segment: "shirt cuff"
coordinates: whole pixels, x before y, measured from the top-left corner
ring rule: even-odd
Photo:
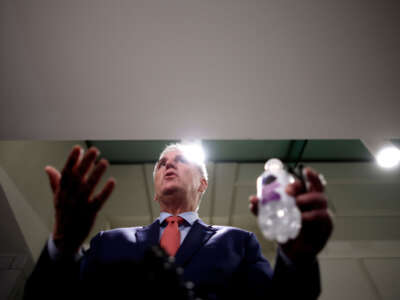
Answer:
[[[57,247],[54,242],[52,235],[50,235],[50,236],[47,243],[48,252],[51,260],[56,261],[61,259],[62,257],[62,255]],[[78,261],[83,255],[83,252],[81,248],[79,248],[79,251],[75,254],[74,259],[74,261]]]

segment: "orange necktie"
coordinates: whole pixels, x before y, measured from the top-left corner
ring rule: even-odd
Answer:
[[[178,226],[180,224],[183,222],[183,218],[179,216],[171,216],[167,218],[166,219],[166,220],[168,224],[163,232],[160,242],[161,247],[163,247],[166,252],[171,256],[175,256],[175,255],[179,248],[180,244],[180,232]]]

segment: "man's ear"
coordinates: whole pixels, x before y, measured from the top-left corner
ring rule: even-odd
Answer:
[[[200,181],[200,185],[198,191],[201,191],[199,192],[204,193],[206,190],[208,186],[208,184],[207,180],[203,177],[201,177]]]

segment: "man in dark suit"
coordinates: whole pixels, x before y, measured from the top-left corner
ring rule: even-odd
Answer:
[[[94,196],[93,191],[107,167],[108,162],[102,159],[89,173],[98,155],[98,149],[90,148],[85,155],[80,147],[74,147],[61,174],[52,167],[46,167],[54,195],[56,218],[53,232],[26,286],[26,296],[31,297],[45,293],[54,294],[63,291],[63,295],[74,296],[83,290],[92,296],[96,290],[100,296],[104,288],[111,286],[113,290],[128,292],[132,296],[143,292],[143,268],[139,265],[149,247],[160,244],[174,260],[175,264],[183,270],[179,275],[185,281],[194,283],[196,294],[205,299],[223,299],[245,297],[252,299],[268,299],[296,297],[303,299],[316,299],[320,292],[319,270],[316,256],[326,243],[332,231],[332,221],[327,208],[327,201],[323,193],[323,185],[316,173],[308,169],[306,174],[311,186],[305,194],[299,181],[287,186],[287,192],[295,196],[297,204],[302,212],[302,230],[296,239],[279,246],[275,271],[262,255],[260,247],[253,233],[231,227],[206,225],[198,218],[197,211],[201,198],[207,187],[207,173],[204,163],[192,157],[192,146],[178,144],[169,146],[162,152],[154,170],[155,200],[159,203],[161,213],[154,223],[144,227],[124,228],[101,232],[92,239],[90,249],[83,254],[80,247],[92,227],[97,213],[114,188],[115,180],[109,179],[100,193]],[[170,287],[157,284],[157,297],[161,295],[168,299],[173,297]],[[251,196],[250,203],[252,212],[257,214],[257,197]],[[152,290],[146,286],[150,296]]]

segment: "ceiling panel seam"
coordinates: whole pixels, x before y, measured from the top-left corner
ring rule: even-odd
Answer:
[[[234,183],[231,201],[229,214],[228,219],[228,225],[231,226],[232,226],[233,222],[233,215],[235,210],[236,202],[237,188],[236,184],[238,179],[240,168],[240,164],[236,163],[235,162],[234,179]]]
[[[152,209],[151,201],[153,201],[150,198],[150,190],[149,184],[147,179],[147,175],[146,171],[145,164],[142,164],[141,167],[142,171],[142,175],[144,179],[146,196],[147,204],[148,207],[150,220],[149,219],[150,224],[154,218],[153,217],[154,215]]]
[[[210,200],[211,201],[210,206],[210,220],[209,218],[210,224],[214,224],[214,220],[213,220],[215,208],[216,189],[217,180],[216,175],[217,164],[214,164],[212,172],[212,178]]]
[[[360,258],[356,259],[358,264],[359,264],[361,270],[365,275],[365,276],[369,283],[377,299],[382,300],[384,299],[381,294],[373,279],[364,263],[364,259],[363,258]]]

